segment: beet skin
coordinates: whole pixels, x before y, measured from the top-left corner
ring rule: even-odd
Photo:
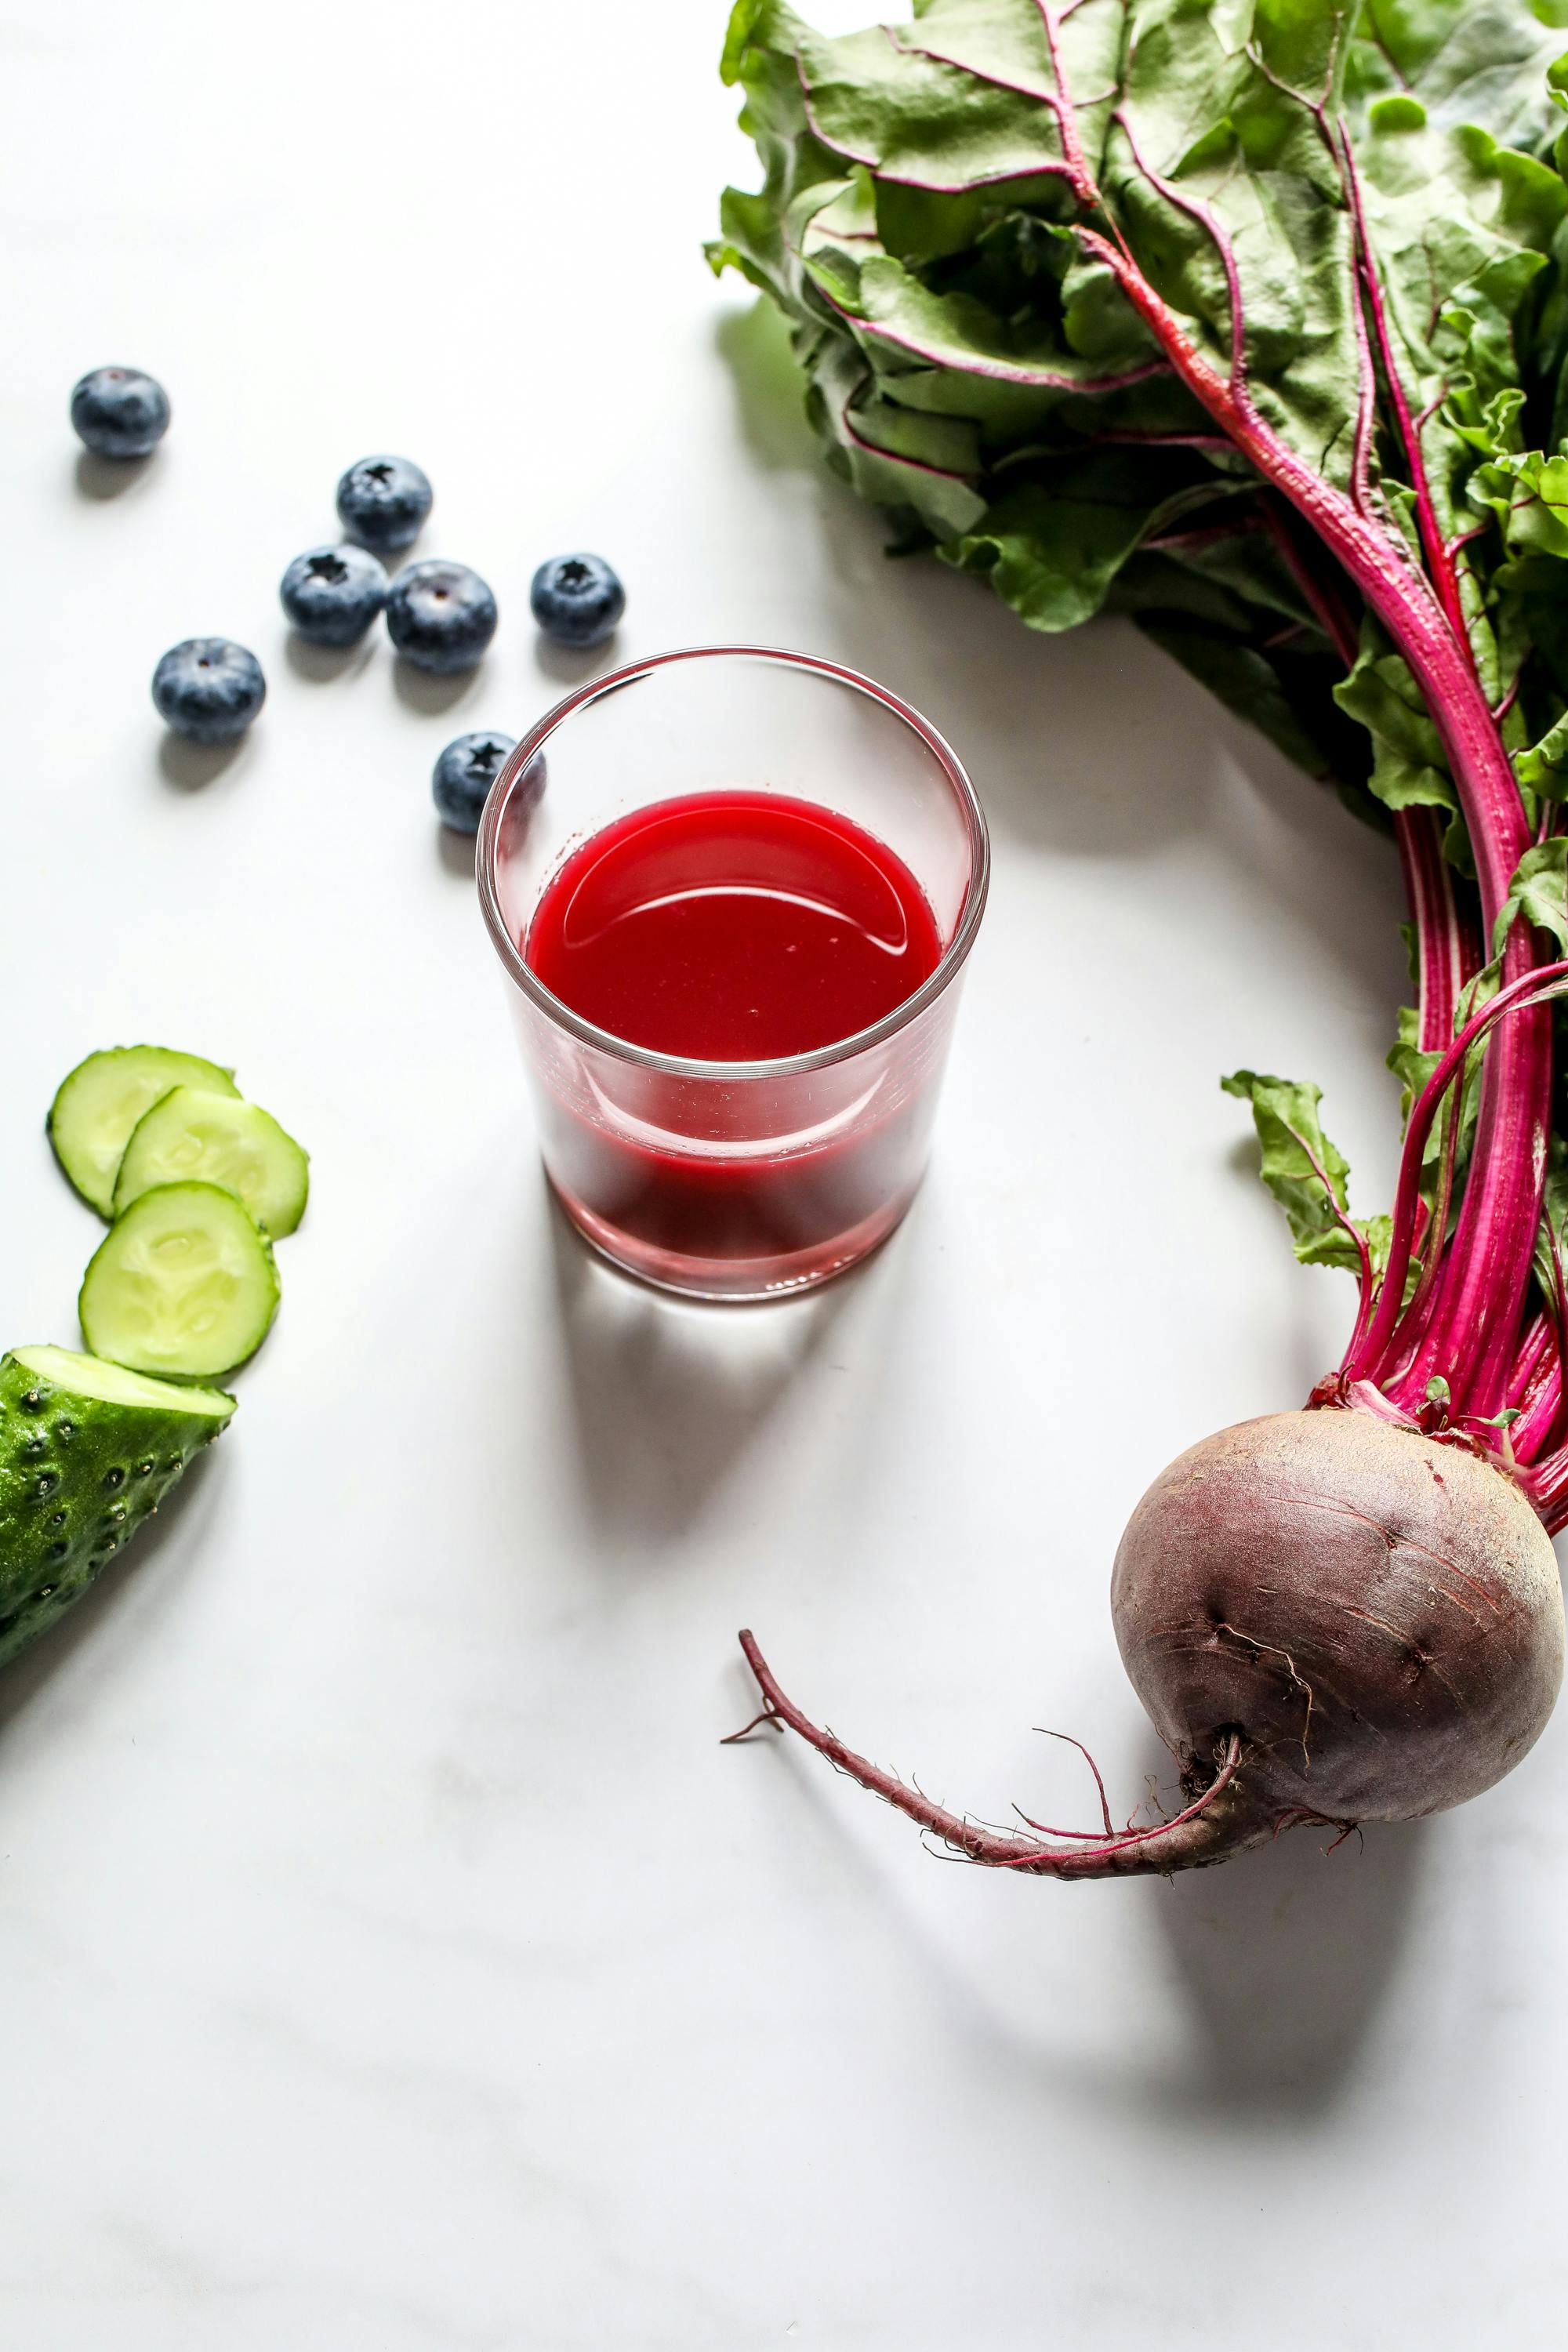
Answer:
[[[1553,1549],[1537,1515],[1505,1472],[1472,1454],[1355,1411],[1284,1412],[1227,1428],[1185,1452],[1157,1478],[1136,1508],[1116,1554],[1111,1608],[1124,1666],[1156,1728],[1184,1768],[1205,1779],[1228,1735],[1240,1733],[1247,1792],[1262,1811],[1310,1813],[1345,1822],[1412,1818],[1458,1804],[1495,1783],[1519,1761],[1542,1730],[1563,1679],[1563,1605]]]

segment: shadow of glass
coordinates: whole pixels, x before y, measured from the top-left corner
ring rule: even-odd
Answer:
[[[448,712],[475,689],[480,677],[480,667],[453,675],[441,675],[420,669],[401,656],[394,663],[394,688],[398,698],[407,708],[423,715],[435,716]]]
[[[590,1515],[605,1530],[657,1549],[677,1545],[719,1486],[734,1476],[790,1388],[822,1352],[870,1264],[806,1296],[753,1305],[710,1305],[664,1295],[611,1268],[584,1244],[552,1192],[550,1227],[563,1349],[575,1428],[583,1498]]]
[[[158,757],[160,772],[166,785],[180,792],[196,792],[207,786],[233,764],[247,745],[247,735],[225,744],[206,745],[194,742],[166,731],[160,744]]]
[[[1178,1878],[1154,1906],[1190,2007],[1194,2036],[1190,2070],[1177,2095],[1205,2107],[1242,2115],[1261,2110],[1308,2115],[1330,2107],[1356,2068],[1358,2055],[1393,1990],[1405,1953],[1430,1837],[1429,1822],[1374,1824],[1329,1852],[1336,1832],[1308,1828],[1290,1831],[1275,1843],[1222,1867]]]
[[[105,1618],[131,1604],[132,1580],[136,1587],[135,1598],[153,1605],[170,1601],[175,1588],[162,1555],[179,1539],[186,1542],[182,1574],[195,1570],[201,1547],[192,1539],[219,1507],[225,1475],[221,1446],[207,1451],[193,1464],[156,1513],[64,1618],[7,1666],[0,1684],[0,1740],[73,1654],[99,1639]]]
[[[314,683],[326,683],[362,670],[375,657],[377,633],[374,626],[356,645],[340,649],[312,645],[294,631],[289,631],[286,639],[286,657],[291,670],[302,678]]]
[[[147,476],[154,452],[140,457],[110,458],[82,448],[75,459],[74,482],[79,494],[99,502],[114,499],[137,487]]]

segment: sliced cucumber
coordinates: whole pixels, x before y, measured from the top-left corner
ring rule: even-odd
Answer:
[[[221,1374],[246,1361],[264,1339],[278,1307],[279,1287],[268,1238],[234,1194],[209,1182],[187,1181],[158,1186],[142,1194],[115,1223],[88,1266],[78,1302],[82,1328],[92,1352],[139,1371],[169,1378],[202,1380]]]
[[[153,1379],[101,1358],[47,1345],[16,1348],[5,1360],[21,1365],[33,1378],[35,1384],[63,1391],[77,1399],[89,1399],[109,1405],[176,1412],[226,1423],[236,1409],[237,1399],[224,1391]]]
[[[196,1453],[221,1432],[235,1409],[234,1398],[215,1390],[170,1385],[55,1346],[21,1347],[0,1359],[0,1665],[7,1661],[64,1612],[156,1507]]]
[[[178,1085],[144,1113],[126,1146],[114,1191],[113,1208],[116,1218],[152,1187],[183,1180],[205,1181],[235,1193],[274,1239],[293,1233],[303,1215],[309,1187],[308,1155],[267,1112],[236,1097]]]
[[[196,1055],[158,1046],[138,1045],[102,1050],[88,1056],[62,1082],[48,1113],[47,1134],[63,1171],[80,1196],[103,1216],[110,1216],[118,1167],[131,1135],[147,1109],[173,1087],[188,1085],[236,1097],[238,1093],[231,1071]]]

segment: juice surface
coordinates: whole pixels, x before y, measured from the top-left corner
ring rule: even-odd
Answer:
[[[598,833],[569,857],[543,892],[521,945],[537,978],[576,1013],[625,1041],[672,1055],[712,1061],[768,1060],[815,1051],[873,1025],[908,999],[934,971],[943,949],[935,917],[914,876],[894,851],[840,814],[787,795],[741,791],[676,797],[638,809]]]

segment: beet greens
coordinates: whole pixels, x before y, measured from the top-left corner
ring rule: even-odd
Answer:
[[[1345,1163],[1321,1127],[1318,1088],[1243,1071],[1225,1083],[1252,1104],[1268,1181],[1304,1261],[1348,1265],[1361,1288],[1350,1346],[1301,1416],[1275,1416],[1208,1442],[1151,1489],[1119,1553],[1112,1607],[1128,1670],[1184,1766],[1188,1826],[1092,1835],[1077,1853],[1007,1838],[1000,1849],[830,1742],[788,1704],[749,1643],[768,1709],[973,1858],[1059,1874],[1213,1859],[1291,1820],[1394,1817],[1456,1801],[1504,1771],[1540,1730],[1561,1673],[1561,1602],[1542,1530],[1568,1525],[1568,1111],[1554,1079],[1552,999],[1568,979],[1568,185],[1552,105],[1568,106],[1564,0],[914,0],[914,23],[825,40],[775,0],[739,0],[723,55],[767,174],[760,194],[727,191],[714,267],[736,266],[785,310],[829,463],[894,518],[900,541],[984,575],[1030,626],[1052,631],[1121,611],[1396,841],[1408,889],[1415,991],[1389,1060],[1405,1087],[1406,1139],[1392,1214],[1352,1219]],[[1346,1566],[1342,1528],[1278,1570],[1314,1509],[1373,1528],[1373,1551]],[[1393,1766],[1397,1683],[1417,1692],[1409,1766]],[[1384,1742],[1383,1780],[1362,1769],[1369,1735]],[[1444,1746],[1468,1760],[1435,1779],[1426,1766]]]

